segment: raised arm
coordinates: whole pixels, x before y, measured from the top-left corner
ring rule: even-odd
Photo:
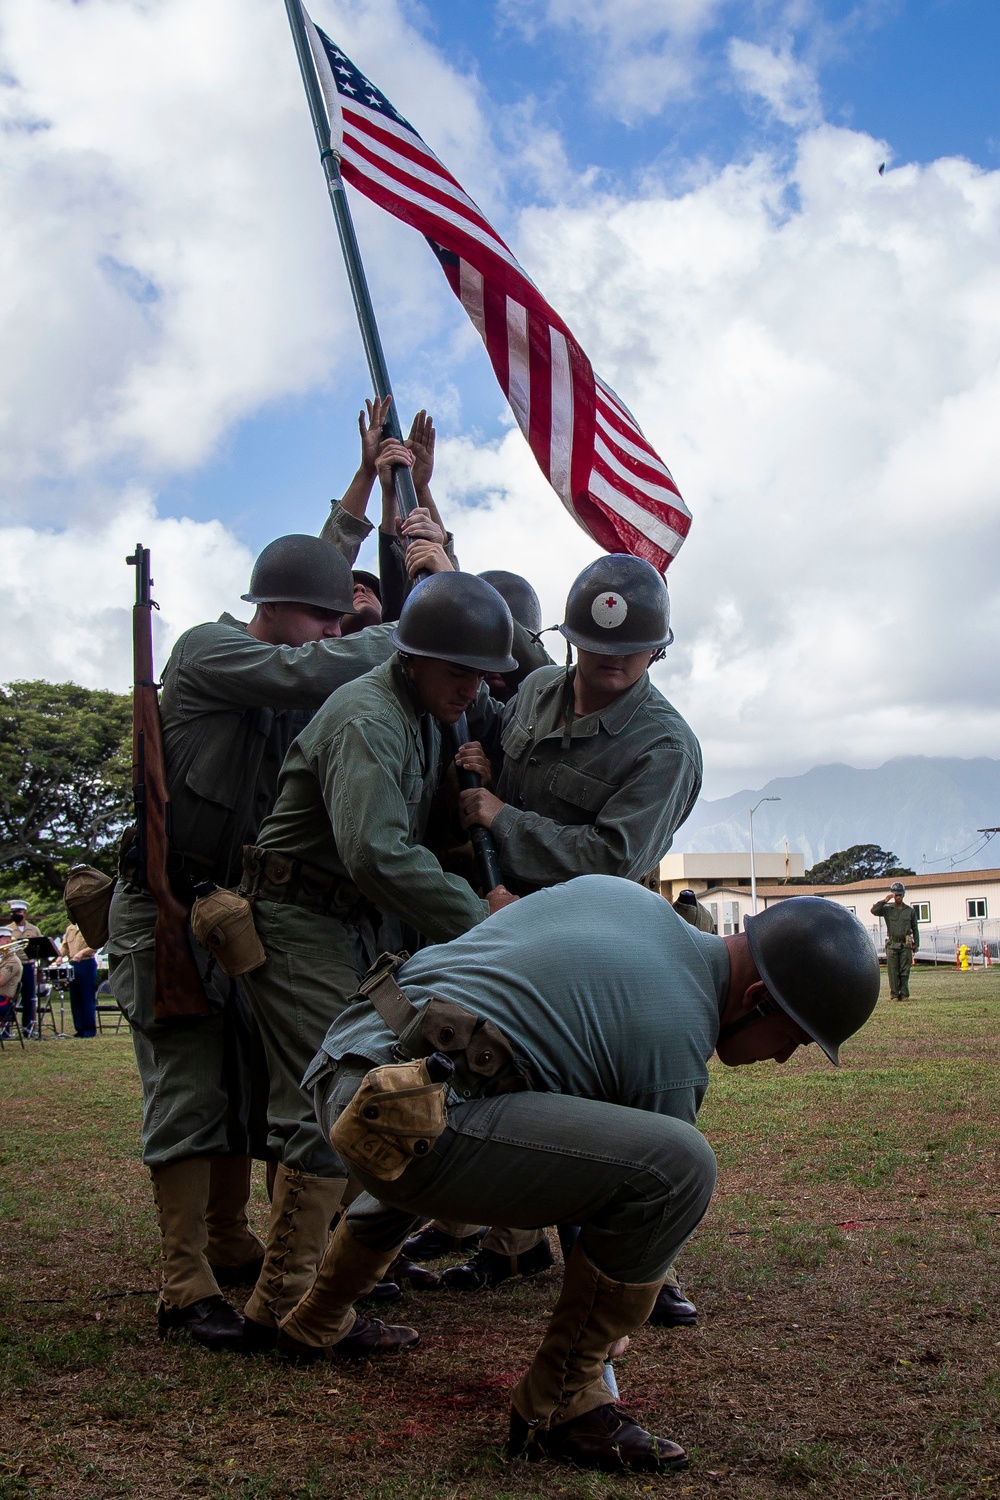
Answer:
[[[333,502],[320,534],[323,539],[334,543],[352,567],[361,545],[373,529],[366,517],[367,508],[377,476],[376,462],[386,414],[392,397],[382,400],[366,401],[366,410],[359,413],[358,424],[361,441],[361,458],[359,467],[341,499]]]

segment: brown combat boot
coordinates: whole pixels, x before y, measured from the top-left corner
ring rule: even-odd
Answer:
[[[210,1348],[238,1351],[242,1344],[243,1319],[223,1298],[207,1259],[208,1231],[206,1222],[211,1180],[211,1158],[190,1157],[149,1169],[161,1238],[161,1286],[156,1319],[161,1338],[175,1331],[186,1331],[197,1341]]]
[[[390,1326],[356,1316],[353,1304],[376,1285],[395,1257],[398,1246],[386,1251],[372,1250],[355,1237],[343,1218],[332,1235],[325,1256],[311,1288],[287,1317],[282,1320],[278,1340],[278,1352],[299,1363],[326,1357],[362,1358],[415,1347],[420,1341],[415,1330],[402,1326]]]
[[[248,1225],[247,1209],[251,1188],[251,1157],[244,1155],[220,1155],[209,1158],[211,1167],[210,1193],[206,1212],[208,1239],[206,1254],[217,1283],[221,1286],[255,1285],[263,1267],[264,1245]]]
[[[647,1320],[663,1281],[629,1285],[609,1279],[592,1264],[577,1241],[566,1264],[562,1291],[542,1342],[529,1370],[514,1389],[508,1456],[534,1459],[547,1456],[585,1468],[663,1470],[686,1468],[687,1458],[680,1446],[648,1433],[610,1401],[603,1366],[613,1343],[639,1328]]]
[[[311,1285],[329,1239],[331,1223],[339,1210],[347,1179],[317,1177],[279,1165],[276,1173],[263,1269],[244,1310],[246,1348],[251,1351],[273,1347],[276,1342],[278,1323],[296,1304]]]

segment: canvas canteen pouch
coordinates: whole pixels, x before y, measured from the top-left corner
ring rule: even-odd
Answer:
[[[109,940],[109,912],[116,881],[102,871],[88,865],[77,865],[72,868],[64,887],[63,899],[71,920],[79,929],[88,945],[95,949],[103,948]]]
[[[194,935],[201,946],[214,955],[219,965],[228,976],[237,977],[261,967],[266,961],[266,954],[255,927],[250,901],[233,890],[217,886],[197,896],[192,908],[191,919]]]
[[[385,1065],[370,1070],[331,1131],[331,1144],[345,1162],[387,1183],[396,1180],[413,1161],[427,1155],[447,1124],[445,1082],[434,1082],[424,1059]]]

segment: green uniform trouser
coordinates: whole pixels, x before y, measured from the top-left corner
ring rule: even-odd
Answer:
[[[260,1032],[269,1071],[268,1146],[287,1169],[322,1177],[341,1177],[346,1175],[317,1121],[311,1095],[301,1088],[302,1077],[318,1051],[330,1025],[357,991],[359,982],[376,956],[374,932],[369,924],[355,925],[290,904],[257,899],[254,904],[255,922],[267,956],[267,963],[242,979]]]
[[[672,1117],[566,1095],[525,1091],[449,1106],[447,1127],[427,1156],[412,1163],[397,1181],[386,1183],[354,1170],[365,1191],[350,1207],[347,1217],[352,1234],[368,1247],[386,1252],[401,1244],[416,1225],[433,1216],[472,1224],[496,1221],[516,1228],[534,1229],[554,1222],[581,1226],[582,1249],[604,1276],[631,1284],[660,1280],[708,1208],[716,1180],[716,1160],[706,1140],[694,1127]],[[316,1111],[326,1136],[361,1082],[365,1069],[336,1065],[315,1080]]]
[[[907,943],[896,944],[890,941],[886,945],[887,970],[891,995],[903,999],[909,998],[909,977],[912,964],[912,950]]]
[[[111,990],[129,1023],[143,1092],[142,1159],[148,1167],[159,1167],[191,1156],[248,1155],[249,1139],[252,1020],[237,982],[220,971],[213,958],[191,938],[191,944],[212,1010],[210,1015],[166,1023],[154,1020],[153,1001],[155,902],[146,894],[119,887],[113,899],[109,921],[109,962]]]

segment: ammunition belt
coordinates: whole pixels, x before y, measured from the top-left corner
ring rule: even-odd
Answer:
[[[378,918],[378,910],[351,880],[319,869],[290,855],[260,846],[246,845],[244,849],[244,871],[239,893],[248,898],[296,905],[312,913],[333,917],[354,924]]]
[[[190,906],[194,899],[194,885],[212,876],[213,860],[171,848],[168,855],[167,869],[171,890],[178,899]],[[121,881],[129,890],[147,892],[148,888],[138,880],[136,867],[138,860],[135,825],[131,825],[125,829],[120,842],[118,868]]]
[[[398,984],[394,975],[409,956],[406,952],[398,954],[383,953],[365,975],[358,991],[373,1007],[398,1039],[392,1055],[398,1061],[427,1057],[434,1053],[447,1055],[455,1067],[450,1087],[465,1100],[533,1089],[533,1082],[505,1036],[495,1024],[457,1002],[432,997],[418,1010]]]

